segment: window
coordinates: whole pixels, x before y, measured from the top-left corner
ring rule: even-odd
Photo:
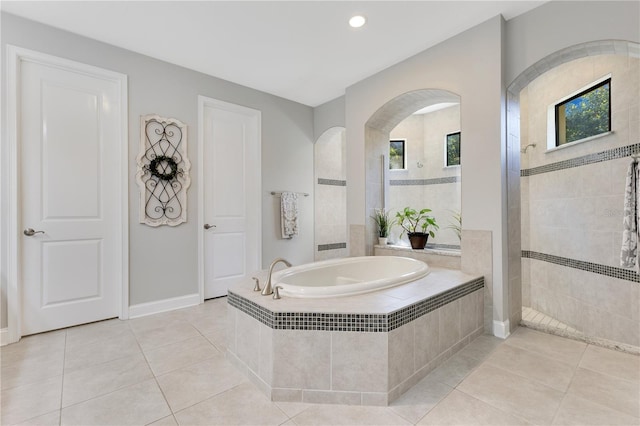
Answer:
[[[611,78],[606,79],[555,105],[555,147],[559,146],[594,136],[611,131],[611,113],[610,90]]]
[[[460,165],[460,151],[461,133],[457,132],[446,135],[445,163],[446,167]]]
[[[389,169],[394,170],[402,170],[406,169],[406,165],[405,144],[406,140],[402,139],[397,140],[390,140]]]

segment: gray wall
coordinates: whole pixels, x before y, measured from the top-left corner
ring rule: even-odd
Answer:
[[[342,96],[319,106],[314,109],[314,141],[317,141],[320,136],[327,130],[334,127],[345,127],[345,97]]]
[[[313,193],[313,109],[303,105],[102,43],[7,14],[1,13],[2,54],[4,59],[6,45],[10,44],[123,73],[128,76],[129,112],[129,181],[130,301],[131,305],[191,294],[198,292],[197,247],[197,187],[197,96],[202,95],[253,108],[262,111],[262,145],[263,233],[262,237],[263,267],[274,258],[282,256],[297,264],[313,261],[313,195],[301,201],[300,235],[291,240],[282,240],[279,236],[278,200],[270,195],[269,191],[291,190]],[[139,116],[150,113],[179,119],[188,125],[188,154],[192,163],[191,175],[192,183],[188,191],[188,222],[174,228],[168,227],[152,228],[138,223],[138,188],[135,182],[135,160],[139,147]],[[2,238],[2,327],[6,327],[6,238]],[[2,170],[6,170],[6,122],[3,114]],[[7,197],[2,198],[2,235],[7,235],[5,216]],[[6,87],[6,75],[3,67],[2,88]],[[6,99],[3,94],[2,105],[6,109]],[[6,177],[2,175],[2,183],[6,186]]]

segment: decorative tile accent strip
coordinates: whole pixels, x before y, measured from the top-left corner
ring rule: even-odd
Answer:
[[[318,251],[325,251],[329,250],[342,249],[346,248],[346,242],[343,242],[339,243],[326,244],[318,245],[318,248],[317,246]]]
[[[346,186],[346,180],[338,180],[330,179],[318,178],[318,184],[323,185],[342,186]]]
[[[598,274],[620,279],[640,283],[640,276],[633,270],[616,267],[583,261],[532,251],[523,250],[521,256],[523,258],[528,258],[543,261]]]
[[[484,278],[478,278],[448,291],[387,314],[359,314],[319,313],[273,312],[230,291],[228,293],[228,303],[232,306],[249,315],[272,329],[285,330],[332,331],[381,332],[389,332],[447,304],[483,288],[484,284]]]
[[[445,249],[460,250],[461,246],[460,245],[450,244],[432,244],[428,243],[426,246],[427,249],[434,249],[436,250],[441,249]]]
[[[453,183],[460,182],[460,176],[451,176],[453,177],[448,177],[425,179],[408,179],[400,180],[402,179],[390,180],[389,183],[392,186],[397,186],[420,185],[431,185],[440,184]]]
[[[627,157],[633,154],[640,153],[640,143],[621,147],[619,147],[604,151],[574,158],[541,166],[521,170],[521,177],[529,176],[556,171],[612,160]]]

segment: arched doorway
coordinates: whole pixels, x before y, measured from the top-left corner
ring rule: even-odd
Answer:
[[[527,325],[554,333],[621,346],[629,345],[637,348],[640,344],[640,323],[636,315],[638,311],[637,274],[619,267],[618,259],[621,242],[625,175],[631,153],[639,152],[638,130],[639,44],[610,40],[585,43],[561,50],[543,59],[526,70],[508,87],[507,132],[509,207],[508,215],[510,264],[521,266],[521,271],[514,270],[509,279],[509,306],[511,318],[519,318],[523,305],[528,316],[522,320]],[[547,143],[546,127],[550,123],[546,113],[547,104],[579,88],[593,80],[611,74],[611,101],[612,131],[599,137],[559,148]]]

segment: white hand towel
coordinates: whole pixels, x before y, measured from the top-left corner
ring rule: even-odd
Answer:
[[[281,197],[281,224],[282,238],[291,239],[294,235],[298,235],[298,194],[291,192],[282,192]]]
[[[629,166],[626,180],[624,210],[622,247],[620,257],[620,263],[621,267],[634,269],[636,272],[640,272],[640,268],[638,256],[639,226],[640,220],[638,208],[638,202],[640,198],[640,167],[638,167],[638,163],[634,160]]]

